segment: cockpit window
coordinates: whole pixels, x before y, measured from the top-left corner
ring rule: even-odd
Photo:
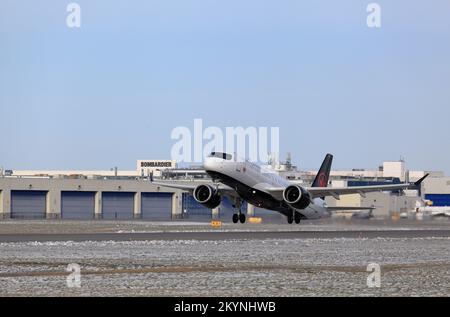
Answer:
[[[232,159],[232,155],[226,153],[220,152],[211,152],[211,154],[207,157],[215,157],[220,158],[226,160],[230,160]]]

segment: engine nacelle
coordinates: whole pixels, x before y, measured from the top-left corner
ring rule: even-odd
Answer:
[[[221,202],[221,197],[211,186],[207,185],[199,185],[194,189],[193,194],[194,199],[199,203],[203,205],[208,208],[213,209],[219,206]]]
[[[300,186],[296,185],[289,185],[283,192],[283,198],[286,203],[293,207],[297,209],[304,209],[308,207],[310,205],[311,201],[311,196],[309,192]]]

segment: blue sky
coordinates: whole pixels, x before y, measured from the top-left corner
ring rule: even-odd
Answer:
[[[382,28],[370,30],[366,25],[366,6],[370,1],[312,1],[234,1],[191,0],[131,1],[81,0],[81,29],[69,29],[66,25],[66,6],[71,1],[39,1],[1,0],[0,8],[0,166],[12,169],[108,169],[114,165],[122,169],[134,169],[136,158],[169,158],[172,144],[169,133],[177,126],[193,127],[193,118],[202,118],[205,126],[280,126],[281,156],[291,150],[295,164],[305,168],[317,168],[326,152],[335,154],[335,168],[375,167],[384,160],[394,160],[404,156],[410,169],[443,170],[450,175],[450,2],[446,0],[422,1],[378,1],[382,9]]]

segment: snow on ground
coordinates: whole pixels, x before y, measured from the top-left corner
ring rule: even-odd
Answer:
[[[84,242],[54,242],[0,243],[0,296],[71,296],[165,296],[299,296],[386,295],[390,296],[407,295],[450,295],[450,238],[427,238],[395,239],[391,238],[359,239],[336,238],[332,239],[295,239],[199,241],[195,240],[164,241]],[[65,270],[69,263],[78,263],[81,267],[81,288],[68,288],[66,282],[68,274]],[[366,283],[369,272],[366,272],[367,265],[374,262],[381,265],[381,288],[368,288]]]

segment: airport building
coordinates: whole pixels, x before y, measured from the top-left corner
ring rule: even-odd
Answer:
[[[425,179],[423,186],[424,199],[432,202],[432,206],[441,207],[445,207],[450,206],[450,177],[433,177],[435,178]]]
[[[66,171],[0,170],[0,219],[139,219],[160,221],[179,220],[204,220],[219,219],[229,222],[234,211],[231,202],[225,198],[220,206],[212,211],[196,202],[190,194],[185,192],[153,185],[150,180],[150,174],[157,178],[181,182],[200,182],[208,179],[208,175],[198,165],[187,168],[178,168],[176,162],[171,160],[137,160],[136,170],[124,171],[113,168],[102,171],[82,171],[76,170]],[[431,176],[425,180],[420,189],[393,193],[380,192],[364,194],[342,195],[339,200],[328,196],[326,201],[329,206],[375,207],[373,215],[377,217],[390,217],[395,214],[413,211],[427,202],[435,206],[450,206],[450,177],[445,177],[443,172],[429,171],[407,171],[405,161],[385,162],[375,170],[356,169],[332,171],[329,186],[336,187],[388,184],[417,180],[429,172]],[[270,164],[265,167],[274,170],[284,177],[294,182],[307,186],[311,183],[317,171],[302,171],[291,164],[289,158],[285,163]],[[285,222],[284,217],[276,212],[245,205],[244,209],[251,215],[262,217],[264,221],[280,221]]]
[[[165,172],[183,182],[190,182],[206,178],[206,173],[198,168],[184,169],[177,169],[176,162],[169,160],[138,160],[136,170],[126,171],[121,171],[116,168],[103,171],[83,171],[75,170],[65,171],[43,170],[36,171],[30,170],[6,170],[0,171],[0,219],[139,219],[165,221],[178,219],[201,220],[209,220],[214,217],[220,219],[227,217],[231,219],[233,208],[228,200],[224,199],[220,207],[212,211],[197,203],[190,194],[177,190],[160,187],[152,184],[150,180],[150,174],[161,179]]]
[[[404,213],[415,212],[418,207],[429,205],[437,207],[450,207],[450,178],[445,176],[442,171],[433,171],[429,170],[417,171],[411,171],[407,169],[405,160],[399,160],[397,161],[386,161],[376,169],[332,170],[330,174],[330,181],[329,186],[333,187],[362,186],[392,184],[404,182],[413,182],[418,180],[428,173],[429,175],[418,190],[407,190],[399,192],[381,192],[367,193],[364,195],[357,194],[345,195],[341,195],[339,201],[331,197],[327,197],[326,201],[329,206],[368,207],[375,206],[373,214],[376,217],[381,217],[385,218]],[[299,171],[291,166],[289,155],[288,160],[284,163],[270,166],[286,178],[294,181],[298,181],[307,185],[311,183],[317,172],[313,170],[307,171]]]

